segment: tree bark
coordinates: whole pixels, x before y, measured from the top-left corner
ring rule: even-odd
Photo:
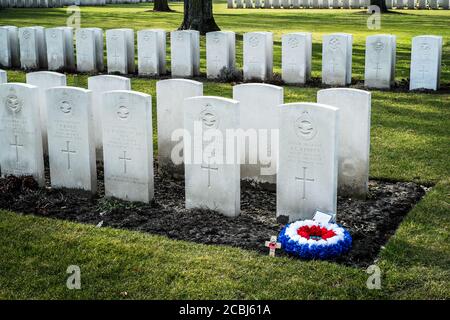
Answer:
[[[375,5],[379,7],[381,13],[387,13],[388,11],[385,0],[370,0],[370,5]]]
[[[184,19],[182,24],[179,29],[182,30],[197,30],[203,35],[208,32],[220,30],[215,21],[213,15],[213,7],[212,0],[184,0]]]
[[[168,0],[154,0],[154,6],[153,11],[164,12],[170,12],[172,11],[169,6],[168,4]]]

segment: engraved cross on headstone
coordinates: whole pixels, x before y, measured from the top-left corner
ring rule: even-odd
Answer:
[[[331,61],[330,65],[331,71],[334,75],[335,72],[335,67],[339,65],[334,58],[331,60]]]
[[[302,177],[295,177],[295,180],[298,180],[303,182],[303,186],[302,199],[305,200],[306,198],[306,182],[314,182],[315,180],[311,178],[306,178],[306,175],[307,167],[303,167],[303,173]]]
[[[422,65],[421,66],[420,70],[417,71],[420,72],[422,76],[421,79],[424,79],[425,78],[425,74],[429,72],[424,64]]]
[[[76,151],[72,150],[70,150],[70,141],[66,141],[66,150],[61,150],[62,153],[66,153],[67,155],[67,169],[70,170],[71,168],[71,157],[70,159],[71,154],[76,154]]]
[[[119,57],[120,59],[120,55],[118,55],[117,50],[115,47],[114,54],[112,55],[112,59],[113,57],[114,59],[113,65],[117,67],[119,65],[118,60]]]
[[[379,74],[379,70],[383,70],[382,69],[380,66],[380,62],[378,61],[377,60],[376,67],[375,65],[374,69],[376,72],[375,78],[378,79]]]
[[[216,167],[212,167],[210,161],[211,155],[209,158],[208,156],[208,161],[207,166],[202,165],[201,168],[208,171],[208,188],[212,187],[211,186],[211,171],[218,171],[218,168]]]
[[[14,143],[13,143],[9,145],[12,145],[10,146],[15,148],[16,156],[16,163],[19,163],[19,148],[23,148],[24,146],[20,144],[19,144],[18,140],[18,136],[17,135],[13,136],[15,137],[14,139]]]
[[[127,158],[126,153],[126,151],[123,151],[123,157],[119,157],[119,160],[123,160],[124,164],[123,162],[124,168],[123,166],[124,172],[125,175],[127,172],[127,161],[131,161],[132,160],[131,158]]]

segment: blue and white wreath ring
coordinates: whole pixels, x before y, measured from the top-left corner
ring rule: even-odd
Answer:
[[[352,238],[348,231],[337,224],[331,223],[321,223],[309,220],[294,222],[285,226],[279,235],[278,240],[281,243],[282,247],[287,253],[295,255],[305,259],[327,259],[336,257],[346,253],[351,249]]]

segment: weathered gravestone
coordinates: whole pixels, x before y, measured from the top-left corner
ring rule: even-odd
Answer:
[[[244,46],[243,50],[244,60],[244,65],[243,69],[244,75],[244,80],[268,80],[272,78],[273,72],[273,34],[269,32],[251,32],[244,34]]]
[[[365,67],[365,86],[371,88],[389,88],[394,83],[395,79],[396,48],[396,37],[393,35],[374,35],[367,37],[366,42]]]
[[[303,84],[310,79],[311,75],[312,45],[312,33],[290,33],[282,36],[282,78],[286,83],[297,84]]]
[[[195,97],[184,100],[184,123],[185,133],[184,140],[186,209],[201,208],[215,210],[227,216],[232,217],[238,216],[240,212],[240,178],[239,149],[232,145],[232,141],[228,141],[226,133],[227,129],[239,129],[239,102],[234,100],[216,97]],[[230,142],[232,147],[227,146]]]
[[[19,31],[20,55],[21,64],[21,68],[26,70],[29,69],[37,69],[40,67],[39,62],[39,53],[38,44],[39,40],[38,37],[37,30],[32,27],[27,27],[25,28],[20,28]]]
[[[265,184],[276,184],[276,177],[278,150],[279,107],[283,102],[283,88],[277,86],[266,84],[242,84],[233,87],[233,99],[240,102],[240,127],[243,131],[244,141],[241,139],[242,143],[241,148],[241,179],[253,180]]]
[[[0,26],[0,67],[19,67],[20,63],[18,35],[18,28],[11,26]]]
[[[6,29],[8,33],[9,43],[9,48],[11,60],[11,66],[14,67],[19,67],[21,66],[20,59],[20,50],[18,33],[18,27],[14,26],[2,26],[4,27],[0,27],[2,30]]]
[[[103,39],[103,33],[102,29],[96,28],[82,28],[76,30],[76,40],[77,62],[77,70],[80,72],[98,72],[103,71],[104,67],[103,46],[104,48]]]
[[[183,105],[185,98],[195,97],[203,95],[203,83],[185,79],[169,79],[156,82],[157,102],[157,117],[158,139],[158,167],[161,172],[178,177],[182,176],[184,172],[183,155],[183,133],[180,132],[176,135],[177,130],[183,129],[184,125],[183,114],[184,116]]]
[[[439,89],[441,68],[442,50],[442,36],[417,36],[412,39],[411,63],[410,78],[410,90],[419,89],[428,89],[435,90]]]
[[[73,29],[70,27],[59,27],[55,28],[50,28],[45,30],[46,34],[47,55],[48,65],[48,69],[56,71],[62,70],[66,70],[73,71],[75,68],[74,47],[73,44]]]
[[[334,88],[332,89],[320,90],[317,94],[317,102],[321,104],[329,105],[339,109],[338,156],[338,190],[340,195],[347,196],[353,196],[363,198],[367,195],[368,190],[369,168],[370,134],[371,106],[371,93],[367,91],[347,88]]]
[[[113,197],[129,201],[150,202],[154,197],[153,150],[152,115],[152,107],[151,96],[142,93],[131,91],[109,91],[104,94],[102,111],[103,117],[103,145],[104,159],[105,193],[106,197]]]
[[[134,31],[131,29],[111,29],[106,31],[106,41],[107,53],[108,73],[118,73],[123,74],[134,73],[135,69],[135,61],[134,38]]]
[[[206,47],[207,69],[207,77],[211,79],[217,78],[220,76],[222,71],[232,72],[235,68],[235,33],[230,31],[220,31],[216,32],[210,32],[206,34]]]
[[[140,75],[161,75],[166,73],[166,32],[163,30],[156,29],[152,30],[141,30],[137,32],[138,44],[138,70]]]
[[[314,103],[292,103],[281,106],[280,115],[280,125],[279,166],[277,178],[277,219],[281,222],[293,221],[301,219],[311,219],[317,210],[326,213],[336,213],[337,196],[338,154],[338,116],[339,112],[337,108]]]
[[[103,142],[102,131],[102,121],[103,117],[102,113],[103,105],[103,94],[108,91],[119,90],[131,90],[131,82],[129,78],[119,76],[109,75],[99,75],[99,76],[88,77],[88,89],[92,91],[94,128],[95,136],[95,142],[97,153],[97,158],[102,160],[103,156],[102,148]]]
[[[192,77],[200,74],[200,60],[199,37],[199,32],[194,30],[181,30],[177,31],[171,31],[171,69],[172,77]]]
[[[336,34],[323,35],[322,60],[322,83],[332,85],[344,86],[351,83],[352,67],[352,34],[336,33]]]
[[[0,70],[0,84],[7,83],[7,72],[3,70]]]
[[[27,84],[8,83],[0,85],[0,166],[2,178],[9,175],[20,176],[25,176],[32,175],[41,187],[45,184],[44,173],[44,168],[41,127],[39,109],[35,107],[38,100],[38,88]]]
[[[47,101],[46,90],[50,88],[62,86],[66,86],[67,82],[65,75],[60,73],[45,71],[27,73],[26,78],[26,83],[38,87],[39,97],[38,103],[40,111],[41,127],[42,136],[43,142],[43,149],[45,154],[48,154],[47,123]]]
[[[57,188],[64,188],[81,189],[95,193],[97,189],[97,180],[94,135],[93,121],[92,116],[92,95],[90,91],[85,89],[68,87],[59,87],[46,90],[47,98],[47,107],[49,154],[51,185]]]

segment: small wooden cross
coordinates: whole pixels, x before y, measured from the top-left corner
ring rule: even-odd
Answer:
[[[266,241],[265,244],[265,246],[269,248],[269,256],[274,257],[276,249],[280,249],[282,244],[277,242],[277,237],[272,235],[270,241]]]

